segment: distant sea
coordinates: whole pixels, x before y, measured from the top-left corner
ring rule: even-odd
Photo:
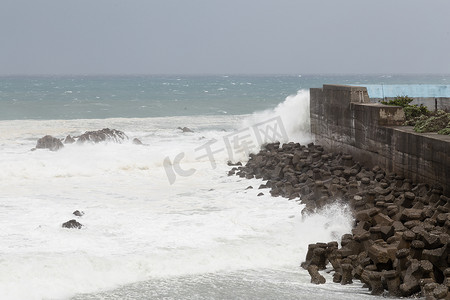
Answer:
[[[0,299],[365,299],[374,298],[359,284],[344,286],[334,284],[328,274],[326,285],[313,286],[306,271],[298,267],[305,257],[308,243],[336,240],[350,231],[352,221],[345,206],[336,205],[312,215],[302,215],[298,200],[271,197],[267,190],[258,190],[261,180],[227,176],[227,160],[246,162],[249,152],[259,150],[262,133],[268,142],[272,136],[282,141],[309,142],[309,88],[329,84],[385,85],[398,84],[421,85],[449,85],[450,76],[430,75],[272,75],[154,76],[2,76],[0,80]],[[68,144],[57,152],[42,150],[31,151],[39,138],[48,134],[60,138],[108,127],[124,131],[130,139],[120,144]],[[84,225],[81,230],[61,228],[62,223],[75,218]],[[84,211],[82,218],[71,215],[74,210]],[[145,145],[135,145],[130,141],[136,137]],[[194,132],[183,132],[176,127],[188,127]]]

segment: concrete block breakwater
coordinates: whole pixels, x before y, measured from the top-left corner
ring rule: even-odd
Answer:
[[[349,284],[358,279],[376,295],[387,293],[392,296],[401,297],[420,294],[428,299],[448,299],[450,295],[450,197],[450,160],[449,155],[450,137],[433,134],[417,134],[410,128],[402,126],[404,116],[402,108],[371,103],[365,87],[325,85],[320,89],[310,89],[311,130],[316,142],[306,145],[287,143],[280,147],[279,143],[268,144],[257,154],[251,154],[246,166],[235,166],[228,174],[248,178],[261,178],[267,181],[258,188],[269,188],[271,195],[295,199],[305,205],[302,213],[312,213],[331,203],[338,201],[351,208],[354,219],[353,231],[341,237],[340,248],[338,241],[311,243],[302,267],[308,270],[313,284],[325,283],[325,278],[318,272],[331,265],[333,272],[333,281],[342,284]]]
[[[449,250],[450,232],[450,198],[445,196],[441,185],[416,184],[411,180],[395,174],[386,172],[378,166],[371,168],[364,167],[348,154],[328,152],[322,146],[311,144],[306,146],[292,143],[284,144],[281,148],[279,143],[267,144],[258,154],[251,154],[246,166],[235,166],[228,174],[248,178],[261,178],[266,181],[258,189],[270,188],[271,196],[281,196],[299,201],[306,206],[301,213],[310,213],[336,201],[351,208],[355,221],[353,231],[342,236],[340,249],[337,241],[325,243],[321,242],[309,245],[305,261],[300,265],[311,274],[311,282],[317,284],[325,283],[325,278],[318,272],[330,265],[334,271],[333,281],[342,284],[349,284],[356,280],[360,280],[370,289],[372,294],[379,295],[387,291],[392,296],[409,296],[420,293],[428,299],[441,299],[447,297],[450,286]]]

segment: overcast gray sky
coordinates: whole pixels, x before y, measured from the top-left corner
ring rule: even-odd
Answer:
[[[290,0],[66,0],[2,0],[0,4],[0,74],[231,74],[244,74],[372,73],[450,73],[450,0],[419,1],[415,0],[315,0],[308,1]]]

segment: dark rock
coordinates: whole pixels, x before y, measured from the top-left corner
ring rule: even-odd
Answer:
[[[36,149],[48,149],[52,151],[56,151],[64,147],[63,143],[58,139],[49,135],[47,135],[37,140]]]
[[[76,219],[71,219],[73,220],[70,220],[62,224],[62,227],[65,228],[72,228],[81,229],[83,225],[75,220]]]
[[[326,268],[326,256],[327,252],[326,249],[328,245],[325,243],[317,243],[315,244],[309,244],[308,246],[308,250],[305,261],[300,265],[305,269],[307,269],[309,265],[316,265],[318,266],[320,270],[322,270]]]
[[[434,282],[435,280],[433,271],[433,267],[432,263],[426,260],[421,260],[420,263],[420,268],[422,272],[422,278],[431,278]]]
[[[445,279],[444,283],[448,286],[450,287],[450,268],[446,268],[443,273],[443,274],[445,278]]]
[[[400,220],[404,222],[412,220],[423,220],[423,213],[422,215],[423,210],[419,209],[409,208],[411,209],[404,209],[401,215]]]
[[[273,142],[275,143],[270,143],[265,145],[264,148],[269,151],[273,151],[279,149],[280,143],[278,142]]]
[[[143,144],[138,138],[134,138],[132,141],[133,144],[138,145],[143,145]]]
[[[399,221],[394,221],[392,225],[394,227],[394,231],[397,232],[402,232],[407,230],[407,228]]]
[[[184,133],[188,132],[193,133],[194,131],[187,127],[183,127],[183,128],[180,127],[176,128],[180,130]]]
[[[395,232],[394,226],[390,225],[386,225],[384,226],[380,226],[380,233],[383,240],[387,241],[388,239],[389,238],[393,236]]]
[[[386,281],[388,287],[389,295],[393,297],[399,297],[402,295],[399,287],[400,287],[401,282],[400,278],[398,274],[395,270],[388,270],[390,271],[385,271],[384,270],[383,275]]]
[[[381,231],[381,227],[379,226],[374,226],[369,229],[370,234],[370,238],[375,241],[381,239],[382,239]]]
[[[370,183],[370,179],[368,177],[364,177],[361,179],[361,183],[365,185],[369,185]]]
[[[442,272],[447,268],[448,264],[448,244],[447,244],[443,246],[443,247],[431,250],[426,249],[422,251],[422,259],[429,260],[436,268],[441,269]]]
[[[77,210],[73,212],[73,215],[80,217],[84,215],[84,212],[82,211]]]
[[[120,143],[126,139],[128,139],[128,138],[124,132],[115,129],[103,128],[105,129],[94,131],[87,131],[83,134],[78,137],[77,143],[79,144],[88,142],[90,143],[109,142],[109,141],[113,142]]]
[[[350,155],[346,154],[342,156],[342,165],[348,167],[352,166],[353,164],[353,157]]]
[[[384,179],[385,175],[381,173],[379,173],[375,176],[375,180],[379,182]]]
[[[342,275],[341,282],[340,280],[341,285],[344,285],[353,283],[352,279],[353,275],[352,276],[353,266],[350,264],[341,264]]]
[[[376,225],[383,226],[389,226],[393,224],[395,222],[390,217],[382,213],[377,213],[379,214],[374,215],[372,220]]]
[[[317,265],[320,270],[324,270],[326,267],[326,259],[327,261],[326,254],[326,250],[323,248],[317,248],[313,250],[313,255],[311,264]]]
[[[368,252],[369,257],[370,257],[375,264],[384,264],[389,262],[389,261],[393,262],[395,259],[397,251],[397,249],[394,245],[390,245],[385,242],[386,241],[381,240],[377,240],[373,245],[369,247]]]
[[[357,213],[355,217],[356,220],[359,221],[371,221],[373,216],[375,216],[380,211],[376,208],[372,208],[370,209],[362,210]]]
[[[436,299],[433,294],[434,291],[437,286],[438,288],[438,284],[434,282],[427,282],[429,283],[424,283],[422,290],[422,293],[426,300],[433,299],[433,300]]]
[[[418,220],[411,220],[403,223],[406,228],[411,229],[415,227],[420,225],[422,223]]]
[[[410,250],[405,248],[406,249],[401,249],[397,251],[396,255],[396,259],[394,262],[393,267],[400,276],[400,277],[403,281],[403,279],[406,273],[409,256]]]
[[[433,291],[433,296],[437,299],[447,299],[448,291],[448,287],[444,285],[438,285]]]
[[[419,260],[420,260],[422,256],[422,252],[424,248],[424,244],[422,241],[418,240],[413,240],[411,243],[410,247],[411,251],[410,253],[412,258]]]
[[[404,192],[403,202],[401,204],[402,207],[407,208],[412,208],[414,204],[415,196],[415,194],[411,192],[406,192],[405,194]]]
[[[333,275],[333,282],[336,283],[341,283],[342,279],[342,274],[337,270],[335,270],[335,273]]]
[[[75,140],[71,135],[67,135],[65,139],[64,140],[64,144],[71,144],[75,142]]]
[[[377,194],[378,195],[385,196],[389,195],[392,191],[392,189],[390,188],[384,187],[386,188],[381,187],[381,184],[380,187],[376,187],[374,190]]]
[[[263,196],[265,194],[261,192],[256,195],[258,196]]]
[[[318,272],[319,270],[318,266],[314,265],[309,265],[311,266],[308,266],[307,270],[311,277],[311,283],[316,284],[324,284],[326,281],[324,277]]]
[[[380,272],[372,271],[368,273],[369,284],[371,288],[371,294],[374,295],[380,295],[384,292],[384,288],[381,279],[381,274]]]
[[[406,297],[416,293],[420,291],[420,284],[419,280],[421,276],[421,274],[420,265],[418,261],[413,259],[414,260],[411,260],[408,268],[406,272],[404,277],[403,282],[400,286],[400,288],[402,295]]]

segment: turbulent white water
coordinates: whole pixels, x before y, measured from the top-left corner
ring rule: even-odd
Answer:
[[[260,180],[246,180],[235,176],[227,177],[229,154],[222,143],[238,129],[244,132],[254,124],[282,115],[282,122],[290,140],[308,142],[309,136],[307,132],[309,96],[305,91],[290,97],[274,110],[247,116],[213,116],[130,119],[59,120],[41,121],[0,121],[0,282],[0,299],[66,299],[82,293],[95,293],[142,281],[151,286],[170,278],[200,280],[207,274],[243,274],[250,271],[259,274],[300,274],[298,280],[303,284],[310,280],[298,266],[304,258],[308,243],[335,240],[350,230],[350,220],[344,208],[337,206],[312,216],[301,217],[301,208],[296,201],[271,197],[267,189],[264,196],[257,197]],[[67,134],[79,134],[87,130],[96,130],[106,127],[122,130],[131,138],[139,138],[145,145],[141,146],[126,142],[122,144],[68,145],[58,152],[43,150],[30,151],[35,145],[37,139],[47,134],[62,138]],[[177,174],[174,182],[170,183],[163,161],[168,157],[172,163],[177,154],[185,153],[181,166],[183,170],[191,169],[195,171],[190,177]],[[80,230],[60,228],[62,223],[73,218],[72,212],[77,209],[85,212],[84,217],[76,218],[85,226]],[[213,140],[215,165],[206,155],[202,158],[198,148]],[[291,277],[293,294],[302,291],[314,295],[314,290],[296,285],[297,275]],[[144,295],[145,286],[131,286],[127,291]],[[192,128],[195,133],[181,133],[177,126]],[[241,151],[232,158],[242,160],[246,158],[245,151]],[[238,281],[232,276],[229,296]],[[256,189],[246,190],[250,184]],[[331,295],[324,289],[324,295]]]

